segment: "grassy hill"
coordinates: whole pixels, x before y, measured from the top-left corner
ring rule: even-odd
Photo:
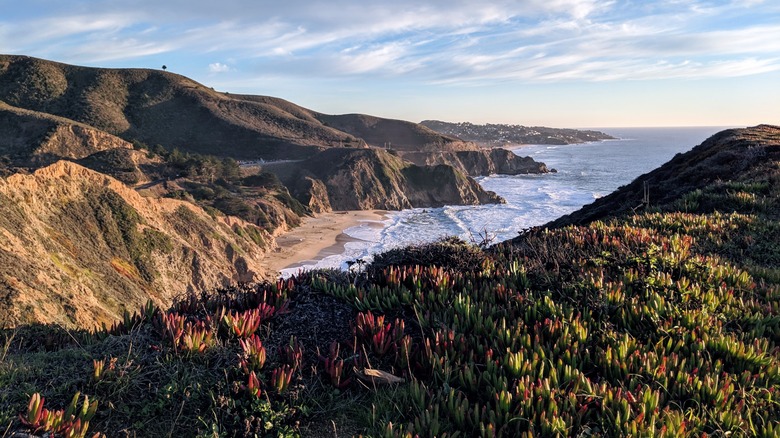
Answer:
[[[7,167],[37,167],[50,164],[61,159],[80,159],[95,153],[111,149],[130,149],[132,145],[117,137],[81,123],[44,113],[17,108],[0,101],[0,160]]]
[[[414,436],[778,436],[780,376],[780,254],[778,128],[765,126],[721,133],[654,172],[691,176],[684,187],[667,198],[655,196],[648,207],[573,225],[535,229],[486,251],[451,239],[418,248],[398,249],[377,257],[370,267],[357,263],[350,272],[319,271],[270,284],[196,294],[167,309],[147,307],[112,328],[94,333],[67,332],[52,326],[33,326],[3,331],[0,342],[0,423],[10,430],[26,430],[17,414],[35,423],[27,408],[31,394],[42,393],[47,409],[65,409],[77,389],[99,403],[88,429],[112,436]],[[630,186],[617,192],[614,199],[632,200],[635,195]]]
[[[431,152],[469,150],[476,150],[477,146],[472,143],[463,141],[455,137],[444,135],[436,132],[423,125],[400,120],[394,120],[359,114],[333,115],[317,114],[317,118],[326,124],[365,140],[369,145],[377,147],[386,147],[401,152]]]
[[[75,66],[23,56],[0,55],[0,100],[17,107],[67,118],[93,127],[129,141],[137,140],[151,145],[160,144],[169,149],[177,148],[185,151],[244,159],[291,159],[308,157],[325,148],[342,146],[365,147],[367,143],[380,146],[387,141],[400,148],[462,148],[463,142],[434,132],[413,123],[360,115],[331,116],[314,112],[279,98],[241,95],[218,92],[183,76],[163,71],[143,69],[106,69]]]

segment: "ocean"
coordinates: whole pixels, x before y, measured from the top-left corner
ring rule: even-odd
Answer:
[[[343,254],[329,256],[301,267],[284,270],[283,276],[292,275],[301,269],[334,268],[346,269],[346,261],[361,258],[369,261],[371,256],[393,248],[434,241],[447,236],[457,236],[466,241],[481,242],[486,233],[495,243],[515,237],[523,229],[544,224],[565,214],[570,213],[630,182],[641,175],[662,165],[676,154],[690,150],[710,136],[726,128],[720,127],[677,127],[673,128],[595,128],[619,139],[571,145],[527,145],[511,148],[516,155],[529,156],[556,169],[557,173],[512,176],[498,175],[475,178],[484,188],[495,192],[506,199],[507,203],[502,205],[457,206],[429,209],[421,208],[390,212],[387,219],[381,222],[367,222],[343,231],[357,241],[346,243]]]

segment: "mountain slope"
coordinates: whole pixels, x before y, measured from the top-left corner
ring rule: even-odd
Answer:
[[[314,112],[281,99],[264,96],[235,95],[217,92],[185,77],[162,71],[142,69],[107,69],[80,67],[22,56],[0,55],[0,99],[11,105],[68,118],[94,127],[129,141],[138,140],[152,145],[161,144],[166,147],[243,159],[306,158],[324,148],[341,146],[364,147],[368,143],[379,147],[388,142],[401,149],[462,150],[476,146],[434,132],[414,123],[360,115],[332,116]]]
[[[71,120],[44,113],[17,108],[0,101],[0,155],[10,166],[38,166],[50,164],[62,158],[75,159],[84,158],[94,153],[117,148],[129,149],[133,147],[124,140],[84,124],[78,123]]]
[[[146,198],[114,179],[67,161],[61,161],[28,175],[17,174],[0,180],[0,318],[6,326],[34,322],[58,323],[70,327],[87,327],[117,319],[125,308],[133,309],[150,299],[162,305],[169,305],[176,294],[258,279],[265,272],[259,263],[265,250],[249,237],[253,232],[263,234],[255,227],[233,217],[213,218],[194,205],[171,199]]]

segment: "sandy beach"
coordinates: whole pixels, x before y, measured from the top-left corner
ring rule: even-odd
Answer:
[[[265,264],[272,271],[278,271],[289,268],[294,268],[313,261],[319,260],[330,255],[340,254],[343,250],[345,243],[357,240],[343,233],[344,230],[361,224],[365,222],[375,222],[377,226],[382,226],[380,222],[386,218],[386,211],[380,210],[371,210],[367,211],[349,211],[333,212],[320,214],[315,217],[305,218],[300,226],[276,238],[279,248],[275,251],[271,251],[266,255]]]

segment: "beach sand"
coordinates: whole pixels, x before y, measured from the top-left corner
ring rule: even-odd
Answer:
[[[298,227],[275,238],[279,247],[276,251],[269,252],[266,256],[265,263],[269,270],[278,272],[283,269],[299,267],[310,262],[316,261],[328,256],[342,253],[345,243],[358,240],[343,233],[344,230],[359,225],[365,221],[376,222],[376,226],[383,226],[380,222],[386,219],[386,211],[378,210],[368,211],[348,211],[323,213],[316,216],[304,218],[303,223]]]

